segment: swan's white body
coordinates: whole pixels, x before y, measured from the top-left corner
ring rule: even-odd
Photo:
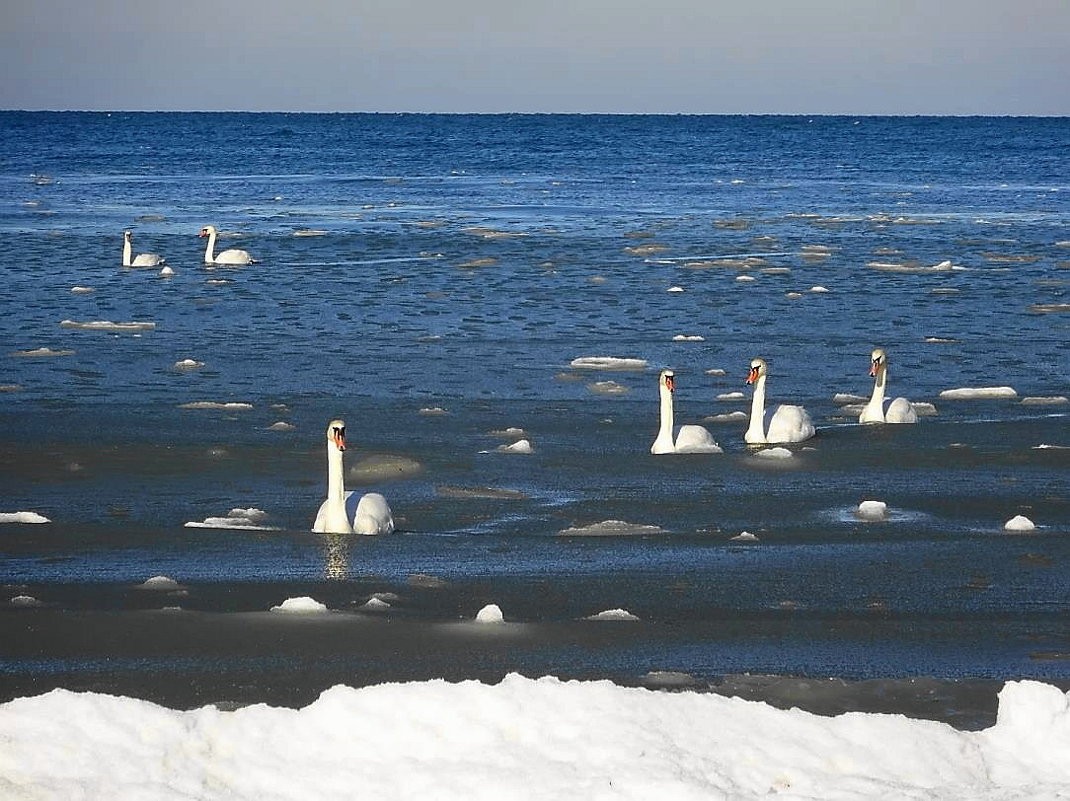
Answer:
[[[132,231],[124,231],[124,238],[122,256],[122,266],[127,267],[156,267],[162,265],[165,261],[164,257],[154,253],[149,253],[139,254],[135,257],[132,257]]]
[[[673,435],[674,414],[673,403],[673,395],[675,384],[673,371],[665,370],[659,375],[660,409],[660,423],[659,432],[651,448],[651,454],[686,453],[719,453],[723,452],[707,429],[698,425],[685,425],[680,427],[674,442]]]
[[[239,249],[227,249],[217,255],[214,253],[217,236],[217,229],[211,225],[203,227],[199,236],[208,238],[204,260],[205,265],[246,265],[256,262],[247,251]]]
[[[859,416],[859,423],[891,423],[900,424],[917,422],[917,414],[911,402],[903,397],[897,397],[889,403],[885,400],[887,377],[887,358],[885,352],[879,348],[872,351],[872,362],[870,373],[875,379],[873,394]]]
[[[763,359],[753,359],[746,383],[754,385],[749,427],[745,433],[745,441],[749,444],[760,444],[801,442],[814,436],[815,430],[808,412],[802,406],[788,405],[779,405],[769,416],[767,421],[765,412],[767,365]]]
[[[328,486],[326,498],[318,509],[312,531],[319,533],[346,534],[354,533],[371,535],[392,533],[395,528],[391,510],[384,497],[378,493],[370,493],[358,498],[355,493],[344,490],[343,455],[345,448],[345,422],[340,420],[332,420],[327,429]]]

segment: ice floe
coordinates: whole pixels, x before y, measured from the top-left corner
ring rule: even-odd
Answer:
[[[765,448],[756,452],[754,456],[759,459],[772,461],[781,460],[787,460],[791,459],[795,456],[792,451],[782,446],[777,446],[769,448]]]
[[[1022,515],[1017,515],[1010,519],[1004,524],[1003,528],[1008,531],[1017,532],[1029,532],[1035,530],[1036,526],[1029,518]]]
[[[858,519],[866,521],[882,521],[887,519],[888,515],[887,503],[876,500],[864,500],[859,505],[855,511],[855,515]]]
[[[176,580],[170,577],[162,575],[158,575],[150,578],[137,586],[138,589],[162,591],[171,591],[183,588]]]
[[[994,387],[958,388],[941,391],[938,396],[943,399],[956,400],[979,399],[1004,399],[1017,397],[1017,392],[1010,386],[996,386]]]
[[[184,523],[184,527],[193,528],[274,531],[279,530],[279,527],[264,525],[270,516],[263,510],[255,508],[233,508],[223,517],[209,517],[199,522],[192,521]]]
[[[587,388],[591,393],[601,395],[620,395],[627,394],[630,390],[625,386],[614,381],[606,380],[592,383],[587,385]]]
[[[87,294],[92,293],[96,291],[94,288],[80,285],[76,285],[71,287],[70,291],[75,294]]]
[[[185,358],[174,363],[174,368],[181,370],[190,370],[199,369],[205,366],[204,362],[199,361],[189,358]]]
[[[115,322],[105,320],[97,321],[86,321],[82,322],[65,319],[58,324],[63,328],[94,331],[117,332],[138,332],[156,329],[156,323],[147,321]]]
[[[49,518],[32,511],[20,511],[14,512],[0,513],[0,523],[33,524],[43,524],[52,522]]]
[[[716,395],[716,400],[721,401],[733,401],[743,399],[747,396],[742,392],[734,391],[732,392],[724,393]]]
[[[1052,406],[1065,405],[1070,403],[1070,399],[1065,396],[1026,396],[1019,402],[1023,405],[1034,406]]]
[[[726,413],[711,415],[703,418],[701,422],[710,423],[730,423],[748,420],[749,416],[746,412],[740,411],[733,411]]]
[[[558,532],[562,536],[630,536],[656,534],[664,533],[664,528],[654,525],[637,524],[619,520],[611,519],[585,526],[569,527]]]
[[[730,538],[730,541],[737,542],[753,543],[759,541],[759,538],[753,533],[745,530]]]
[[[622,608],[615,608],[602,611],[584,618],[585,620],[596,621],[618,621],[631,622],[640,621],[639,617]]]
[[[34,349],[14,351],[8,355],[19,358],[36,358],[57,357],[70,356],[75,354],[75,350],[65,349],[60,349],[54,350],[47,347],[42,347]]]
[[[296,427],[292,424],[285,421],[277,421],[266,427],[266,430],[280,432],[288,432],[296,430]]]
[[[521,439],[513,443],[501,445],[495,451],[499,453],[512,454],[531,454],[535,451],[529,439]]]
[[[228,411],[247,410],[254,408],[251,403],[241,402],[193,401],[181,404],[177,408],[196,410],[224,410]]]
[[[477,613],[475,617],[476,622],[487,624],[504,623],[504,618],[500,607],[496,604],[488,604],[481,608]]]
[[[611,371],[636,371],[646,369],[648,363],[645,359],[609,357],[581,357],[574,359],[570,362],[570,367],[574,369],[589,369]]]
[[[21,608],[33,608],[42,606],[42,602],[33,596],[22,594],[12,597],[8,602],[10,606]]]
[[[677,342],[702,342],[706,340],[702,335],[694,335],[678,334],[673,336],[672,341]]]
[[[278,613],[305,614],[318,614],[328,612],[327,606],[308,596],[288,598],[280,605],[271,607],[270,611]]]

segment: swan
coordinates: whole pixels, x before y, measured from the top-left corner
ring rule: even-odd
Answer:
[[[122,267],[156,267],[161,265],[165,262],[165,258],[155,253],[148,253],[140,254],[132,258],[132,232],[128,230],[123,233]]]
[[[754,385],[750,422],[744,438],[747,444],[757,444],[799,442],[806,440],[814,436],[815,430],[809,415],[803,407],[792,405],[779,405],[766,421],[765,402],[765,387],[767,375],[767,364],[762,358],[754,358],[751,363],[746,383]]]
[[[870,373],[875,379],[874,388],[871,398],[859,415],[859,423],[917,423],[917,414],[910,401],[903,397],[897,397],[886,406],[885,397],[887,378],[887,358],[883,349],[878,348],[872,351]]]
[[[659,377],[660,405],[660,425],[659,432],[651,448],[651,454],[682,453],[719,453],[723,452],[707,429],[698,425],[685,425],[680,427],[674,443],[673,436],[673,422],[674,418],[673,397],[675,386],[674,372],[670,370],[663,370]]]
[[[368,493],[357,499],[354,493],[345,491],[343,471],[343,453],[345,449],[345,421],[338,419],[330,421],[326,430],[328,473],[328,483],[327,496],[319,508],[313,526],[313,531],[319,533],[344,534],[348,533],[367,534],[390,534],[395,528],[391,510],[385,498],[380,493]]]
[[[217,230],[212,224],[202,228],[199,237],[208,237],[204,260],[205,265],[244,265],[256,263],[247,251],[239,249],[227,249],[214,256],[214,252],[217,235]]]

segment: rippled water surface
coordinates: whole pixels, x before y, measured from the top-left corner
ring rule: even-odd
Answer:
[[[0,678],[10,695],[67,683],[128,691],[138,675],[226,674],[233,663],[315,687],[324,682],[528,672],[632,678],[667,669],[703,679],[748,671],[816,676],[1070,679],[1070,449],[1070,175],[1068,119],[112,114],[0,113],[0,512],[37,511],[51,525],[0,524],[1,619]],[[347,485],[386,494],[402,531],[375,539],[325,537],[308,531],[325,489],[324,426],[334,416],[348,421]],[[743,444],[745,422],[715,417],[749,409],[748,364],[757,355],[769,361],[769,402],[804,404],[818,429],[785,460],[763,458]],[[377,648],[359,660],[309,640],[314,664],[276,643],[273,626],[314,636],[267,609],[298,594],[324,601],[347,626],[372,627]],[[935,407],[914,426],[859,426],[840,394],[868,396],[871,349],[889,352],[891,392]],[[676,370],[675,422],[706,424],[725,451],[716,455],[651,456],[658,425],[658,370]],[[510,640],[456,640],[440,631],[493,602],[504,609]],[[211,223],[258,262],[245,268],[205,267],[201,227]],[[184,526],[249,506],[266,512],[268,531],[238,531]],[[121,266],[122,230],[133,230],[135,251],[162,253],[175,275]],[[1011,386],[1012,397],[953,400],[943,390]],[[583,617],[619,607],[641,618],[638,624],[583,621]],[[102,635],[66,651],[55,641],[73,625]],[[863,522],[854,512],[863,499],[887,503],[887,519]],[[375,592],[393,593],[390,611],[370,616],[358,608]],[[135,588],[157,574],[182,584],[169,594]],[[607,519],[631,524],[633,534],[588,537]],[[1031,534],[1007,535],[1002,525],[1017,514],[1037,524]],[[633,360],[594,370],[572,365],[583,356]],[[227,650],[251,615],[249,650]],[[119,659],[134,631],[151,644]],[[498,452],[523,436],[532,453]]]

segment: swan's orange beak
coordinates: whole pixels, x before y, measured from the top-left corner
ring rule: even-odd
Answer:
[[[873,360],[869,373],[870,377],[876,377],[879,371],[879,360]]]
[[[759,375],[759,367],[751,367],[745,382],[747,384],[752,384],[758,379]]]
[[[665,383],[667,388],[670,392],[674,392],[675,388],[675,381],[674,376],[665,376]]]
[[[202,229],[200,233],[199,232],[199,237],[204,237],[208,236],[208,233],[206,229]]]
[[[333,430],[333,441],[339,451],[345,451],[345,434],[344,429],[336,429]]]

